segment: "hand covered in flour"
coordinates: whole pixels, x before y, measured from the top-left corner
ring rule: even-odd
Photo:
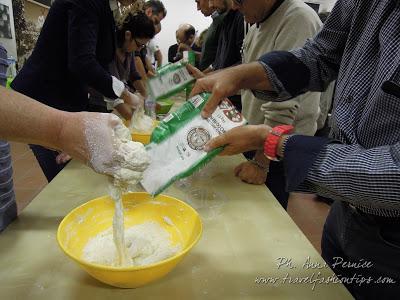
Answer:
[[[81,112],[82,113],[70,113],[64,121],[59,137],[60,148],[70,155],[86,163],[98,173],[109,175],[118,180],[129,182],[132,184],[137,182],[141,179],[143,171],[146,169],[150,162],[147,152],[142,144],[131,141],[130,131],[123,125],[121,120],[116,116],[112,114],[105,114]]]
[[[263,169],[255,164],[249,161],[242,163],[235,168],[234,171],[235,176],[240,178],[243,181],[250,184],[261,185],[265,182],[267,178],[267,174],[266,169]]]
[[[137,109],[141,107],[144,107],[144,98],[138,94],[134,94],[132,93],[127,90],[125,90],[121,96],[121,98],[125,101],[123,102],[133,109]]]
[[[124,102],[119,104],[120,105],[115,106],[116,111],[126,120],[130,120],[132,118],[133,112],[144,107],[144,98],[138,94],[134,94],[130,92],[126,89],[121,96]]]

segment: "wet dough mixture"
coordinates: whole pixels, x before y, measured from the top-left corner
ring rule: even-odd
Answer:
[[[122,266],[143,266],[159,262],[173,256],[181,250],[181,245],[171,246],[170,236],[168,232],[160,226],[157,222],[150,221],[129,228],[125,230],[125,240],[127,260]],[[113,234],[111,229],[102,232],[90,240],[85,247],[83,253],[83,258],[87,261],[98,264],[112,266],[121,266],[116,263],[118,259],[118,253],[113,241]]]

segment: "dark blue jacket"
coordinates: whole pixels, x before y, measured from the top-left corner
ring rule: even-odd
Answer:
[[[88,103],[88,86],[92,87],[108,98],[117,98],[112,89],[112,79],[107,70],[109,63],[113,60],[115,53],[115,25],[113,15],[108,0],[56,0],[51,7],[34,50],[31,56],[13,82],[12,88],[45,104],[65,111],[79,111],[86,110]]]

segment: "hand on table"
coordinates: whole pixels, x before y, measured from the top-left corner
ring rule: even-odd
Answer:
[[[243,181],[250,184],[260,185],[264,184],[267,178],[267,174],[265,169],[263,169],[255,164],[251,162],[247,161],[247,162],[242,163],[235,168],[234,171],[235,176],[240,178]]]

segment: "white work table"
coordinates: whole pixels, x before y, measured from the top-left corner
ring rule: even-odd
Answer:
[[[323,265],[322,258],[264,185],[260,186],[248,185],[233,176],[233,168],[244,159],[237,156],[217,159],[194,179],[184,183],[192,186],[174,185],[164,193],[188,201],[199,211],[202,217],[204,230],[201,240],[172,272],[160,280],[138,289],[119,289],[108,286],[92,278],[61,251],[56,240],[56,232],[61,219],[73,209],[83,203],[107,193],[107,179],[76,162],[71,162],[33,201],[23,212],[0,236],[0,299],[174,299],[178,300],[195,299],[336,299],[353,299],[342,284],[316,284],[315,289],[311,283],[295,283],[296,280],[327,278],[333,274],[329,268],[314,269],[303,265],[309,259],[311,263]],[[187,192],[196,188],[216,194],[218,199],[200,202]],[[292,264],[277,267],[279,257],[291,260]],[[266,280],[270,277],[270,282],[265,282],[262,277]],[[291,277],[291,284],[287,276]]]

